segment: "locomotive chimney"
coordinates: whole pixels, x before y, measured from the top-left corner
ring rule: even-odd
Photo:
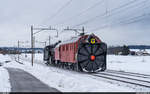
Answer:
[[[60,43],[62,42],[60,40],[53,45],[54,48]]]

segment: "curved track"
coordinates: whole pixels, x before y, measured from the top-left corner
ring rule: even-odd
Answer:
[[[114,81],[120,82],[130,85],[134,85],[134,89],[136,87],[140,87],[149,89],[150,91],[150,78],[149,80],[150,76],[150,75],[142,74],[137,73],[127,72],[112,70],[107,70],[107,71],[99,73],[91,74],[93,76],[100,78],[104,78],[105,80]]]

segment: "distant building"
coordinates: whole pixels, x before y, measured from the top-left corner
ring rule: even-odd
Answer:
[[[143,50],[139,49],[139,51],[130,51],[130,55],[145,56],[150,56],[150,52],[149,54],[144,48]]]

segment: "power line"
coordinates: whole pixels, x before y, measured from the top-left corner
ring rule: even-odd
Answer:
[[[82,24],[86,24],[93,21],[94,20],[99,17],[105,16],[108,12],[112,12],[120,9],[130,5],[136,2],[138,0],[135,0],[131,1],[125,4],[111,10],[107,11],[107,13],[104,13],[96,16],[81,23],[74,26],[74,27],[84,25]]]
[[[121,5],[118,7],[111,10],[108,10],[107,8],[107,12],[103,14],[99,15],[96,16],[91,19],[87,19],[89,20],[83,22],[79,24],[74,26],[75,28],[75,26],[79,26],[85,24],[86,24],[93,21],[94,20],[99,17],[107,15],[107,13],[112,12],[112,14],[108,16],[113,16],[114,12],[115,12],[116,15],[118,11],[116,13],[116,10],[119,10],[125,7],[129,8],[128,6],[136,2],[138,0],[133,0],[125,4]],[[81,14],[78,14],[79,16],[87,12],[88,10],[89,8],[90,10],[90,7],[86,9],[83,13],[81,11]],[[134,6],[135,6],[137,7],[137,2]],[[104,29],[106,26],[103,26]],[[140,3],[142,2],[138,3],[138,4],[142,4]],[[94,8],[95,3],[93,6]],[[147,0],[143,1],[145,2]],[[119,11],[118,15],[120,13]],[[130,8],[132,8],[133,6],[131,7]],[[120,11],[123,12],[125,11]],[[71,1],[72,1],[73,0],[71,0]],[[130,22],[129,21],[129,23],[130,23]]]
[[[132,7],[134,6],[126,7],[128,8],[132,8],[132,9],[139,8],[143,8],[144,3],[149,0],[144,0],[146,1],[139,2],[138,4],[134,5],[136,7],[133,8]],[[115,12],[108,15],[108,17],[112,16],[111,17],[115,15],[113,14],[117,14],[118,12],[118,14],[122,12],[125,13],[126,10],[127,12],[127,9],[124,11],[121,10],[115,13]],[[143,2],[143,6],[142,4]],[[144,5],[144,7],[145,7],[145,6]],[[129,13],[129,10],[128,11]]]
[[[144,19],[144,17],[150,15],[150,13],[146,13],[148,14],[143,14],[139,16],[133,17],[129,19],[121,21],[120,21],[116,24],[112,23],[111,27],[112,26],[125,25],[127,25],[135,23],[140,21]],[[95,31],[98,30],[103,29],[109,27],[106,25],[95,29],[91,29]]]
[[[70,4],[72,4],[70,3],[74,0],[69,0],[69,1],[65,3],[62,7],[59,8],[57,12],[50,17],[44,20],[43,22],[44,24],[48,21],[50,21],[56,17],[57,15],[58,14],[62,11]]]
[[[81,23],[74,26],[79,26],[85,24],[86,24],[93,21],[97,18],[102,17],[108,14],[108,13],[115,12],[117,10],[121,9],[134,3],[136,3],[134,2],[138,0],[134,0],[132,1],[131,1],[118,7],[108,11],[102,14],[96,16]],[[109,14],[109,16],[110,16],[110,15]]]
[[[128,6],[134,3],[138,0],[134,0],[129,2],[118,7],[108,11],[108,7],[106,8],[106,13],[103,14],[103,15],[98,15],[98,16],[96,16],[96,18],[94,17],[94,19],[98,18],[99,16],[105,16],[106,15],[107,16],[108,12],[112,12],[113,13],[113,12],[116,12],[116,10],[122,9],[121,8],[127,7],[127,8],[132,8],[133,6],[130,7],[127,7]],[[134,6],[137,7],[137,5],[141,5],[141,3],[143,3],[143,1],[142,2],[137,3]],[[113,16],[113,14],[110,15],[108,15],[108,18],[109,16]],[[80,24],[80,25],[78,25],[79,27],[81,25],[84,23]],[[148,0],[145,0],[144,3]],[[103,26],[104,29],[106,26]],[[121,12],[124,12],[124,11],[121,11]],[[86,24],[89,22],[85,23]],[[106,3],[107,4],[107,3]],[[127,9],[126,10],[127,10]],[[93,20],[93,19],[92,20]],[[90,21],[89,21],[90,22]],[[77,26],[77,25],[76,25]],[[75,26],[74,27],[75,27]]]
[[[124,19],[121,21],[116,20],[119,21],[115,24],[116,23],[111,23],[111,28],[112,26],[125,25],[131,24],[137,22],[138,22],[144,19],[144,17],[150,15],[150,13],[147,13],[146,15],[145,11],[143,14],[135,17],[132,17],[128,19]],[[109,27],[105,25],[106,26],[99,27],[95,29],[91,29],[93,30],[97,30]],[[144,9],[149,9],[150,6],[145,7],[144,5]],[[147,1],[149,0],[145,0]]]
[[[140,9],[143,8],[143,5],[141,4],[141,2],[139,3],[139,5],[142,5],[141,7],[138,7],[138,5],[135,5],[134,10],[135,8],[140,8]],[[111,16],[112,17],[114,15],[114,13],[110,14],[107,17]],[[120,19],[112,19],[116,21],[119,21]],[[127,17],[121,18],[121,19],[125,20]],[[120,11],[125,13],[125,11]],[[107,27],[107,26],[102,26],[102,27]],[[145,6],[144,7],[146,9]],[[130,16],[128,16],[129,18]],[[148,1],[148,0],[145,0]],[[103,20],[104,18],[102,19]],[[144,2],[145,3],[145,1]],[[132,18],[134,18],[132,17]],[[113,24],[114,25],[114,23]],[[149,7],[149,6],[148,6]],[[132,8],[133,9],[133,8]],[[108,27],[109,27],[109,26]],[[94,30],[95,30],[95,29]]]
[[[146,19],[143,17],[150,15],[150,13],[146,13],[148,14],[143,14],[139,16],[131,18],[128,22],[126,22],[120,21],[118,25],[126,25],[130,24],[141,21],[141,20]]]
[[[88,12],[86,11],[88,11],[94,8],[99,5],[100,5],[105,1],[103,0],[100,1],[96,3],[90,7],[89,7],[76,15],[73,16],[67,19],[65,19],[65,20],[60,22],[59,24],[63,24],[68,21],[74,20],[75,17],[79,17],[84,14]]]

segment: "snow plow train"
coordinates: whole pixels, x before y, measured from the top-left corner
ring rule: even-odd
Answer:
[[[59,41],[56,43],[52,45],[46,46],[44,49],[44,61],[46,61],[46,64],[54,65],[60,67],[69,69],[84,72],[96,72],[105,71],[106,69],[106,59],[107,49],[107,45],[103,42],[96,36],[93,34],[89,34],[91,35],[83,35],[76,37],[72,37],[70,40],[66,41],[63,42]]]

